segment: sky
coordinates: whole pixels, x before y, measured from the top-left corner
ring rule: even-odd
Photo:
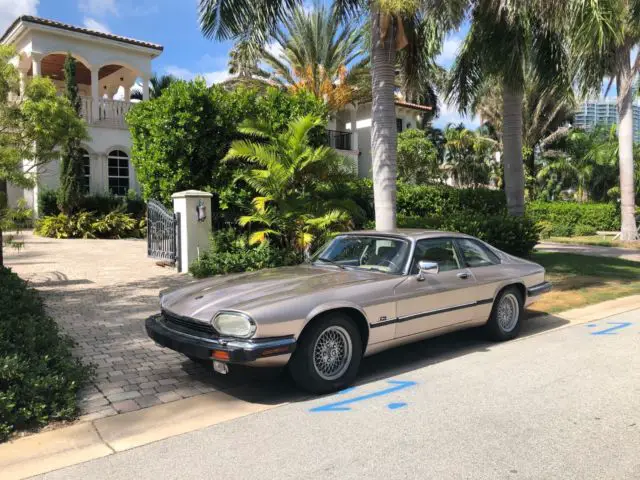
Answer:
[[[209,84],[227,79],[227,56],[232,42],[219,42],[204,38],[199,29],[197,11],[198,0],[0,0],[0,33],[4,31],[17,16],[25,14],[35,15],[95,30],[112,33],[164,45],[164,51],[153,63],[153,71],[159,74],[171,74],[188,80],[201,75]],[[445,67],[450,66],[466,32],[464,28],[459,32],[453,32],[446,40],[438,62]],[[448,123],[464,122],[469,129],[479,126],[477,118],[462,118],[457,112],[455,107],[441,105],[441,114],[435,125],[441,128]]]

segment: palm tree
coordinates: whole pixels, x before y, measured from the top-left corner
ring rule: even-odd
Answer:
[[[635,218],[635,184],[633,152],[633,82],[640,71],[640,55],[636,54],[632,60],[632,51],[640,45],[640,0],[571,0],[570,5],[570,16],[573,20],[571,27],[571,47],[578,74],[577,80],[585,93],[599,90],[605,77],[615,78],[617,89],[618,131],[621,210],[621,240],[626,241],[639,239]]]
[[[263,58],[273,70],[272,79],[282,85],[295,89],[304,89],[310,91],[318,98],[325,98],[332,109],[339,109],[351,100],[351,90],[347,82],[348,67],[363,55],[362,46],[362,30],[352,22],[343,20],[335,9],[319,4],[311,12],[300,6],[295,7],[275,34],[275,48],[281,52],[274,54],[267,50],[263,51]]]
[[[159,97],[164,90],[180,79],[172,75],[164,75],[158,76],[157,74],[153,74],[150,79],[149,84],[149,95],[151,99]],[[130,91],[130,99],[141,100],[143,99],[142,90],[137,86]]]
[[[544,89],[558,82],[568,84],[565,53],[558,30],[551,22],[555,12],[553,7],[556,2],[549,2],[552,6],[547,6],[545,0],[535,0],[526,2],[519,0],[476,0],[471,15],[471,25],[460,52],[454,64],[449,85],[449,98],[456,100],[461,111],[466,112],[481,95],[484,82],[490,77],[502,85],[502,131],[504,178],[508,209],[512,215],[524,215],[524,174],[522,148],[523,144],[523,107],[525,92],[525,73],[529,67]]]
[[[560,82],[552,85],[542,85],[539,78],[528,68],[525,73],[524,80],[523,113],[522,117],[523,129],[522,139],[524,162],[530,176],[536,176],[536,156],[544,151],[550,145],[571,131],[569,122],[575,110],[576,104],[575,96],[571,85]],[[502,108],[502,85],[495,78],[491,78],[486,81],[471,109],[480,117],[482,123],[498,133],[498,140],[503,127]]]
[[[464,128],[462,125],[456,126],[449,124],[444,131],[445,143],[445,161],[444,168],[457,185],[476,187],[488,184],[491,176],[491,164],[493,160],[492,156],[497,146],[494,140],[484,137]]]
[[[301,252],[307,251],[312,242],[320,235],[329,231],[344,229],[350,225],[351,218],[348,212],[323,201],[314,188],[321,180],[328,180],[333,176],[340,176],[344,167],[344,159],[328,146],[313,147],[310,142],[310,132],[315,128],[324,125],[323,119],[306,116],[293,120],[286,132],[274,133],[272,126],[246,122],[238,130],[250,138],[233,141],[225,160],[241,159],[255,164],[256,168],[242,173],[241,178],[260,195],[252,200],[253,212],[239,219],[240,226],[257,225],[260,229],[252,233],[249,239],[250,244],[262,243],[271,238],[277,238],[286,248],[294,248]]]
[[[396,147],[397,135],[395,117],[394,86],[396,58],[396,50],[406,47],[408,39],[416,39],[415,35],[403,34],[413,26],[418,25],[423,18],[430,18],[441,27],[441,31],[446,31],[462,21],[467,2],[463,0],[416,0],[402,3],[391,0],[367,3],[356,0],[335,0],[334,5],[337,17],[342,19],[369,17],[371,33],[372,103],[372,139],[374,195],[376,226],[380,231],[394,229],[396,225]],[[244,0],[200,0],[200,24],[204,35],[221,40],[233,38],[250,40],[260,45],[266,45],[269,39],[277,32],[278,26],[288,18],[294,6],[303,4],[302,0],[276,0],[266,1]]]
[[[258,48],[246,41],[236,43],[229,53],[229,63],[228,61],[229,73],[235,77],[220,83],[226,87],[232,89],[241,86],[262,90],[271,84],[268,80],[270,74],[260,67],[259,63],[261,58],[261,53]]]

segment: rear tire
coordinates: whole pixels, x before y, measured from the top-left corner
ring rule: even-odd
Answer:
[[[512,339],[518,336],[521,326],[521,322],[523,311],[523,300],[520,291],[515,287],[507,287],[501,291],[495,299],[490,317],[486,327],[488,335],[493,341],[504,341]]]
[[[295,383],[302,389],[312,393],[327,393],[340,390],[350,385],[355,380],[362,357],[362,339],[358,328],[348,316],[338,313],[334,313],[315,320],[302,334],[289,365],[289,371]]]

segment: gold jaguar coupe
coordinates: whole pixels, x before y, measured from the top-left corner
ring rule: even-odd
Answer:
[[[551,288],[540,265],[507,254],[475,238],[461,234],[436,231],[398,230],[391,232],[361,231],[341,234],[324,246],[306,264],[205,279],[171,291],[161,292],[161,313],[146,319],[146,331],[155,342],[197,360],[211,360],[216,372],[227,373],[230,364],[261,366],[286,366],[297,384],[306,390],[320,394],[341,389],[354,382],[362,358],[393,347],[460,329],[483,325],[491,338],[500,341],[515,338],[521,326],[523,308]]]

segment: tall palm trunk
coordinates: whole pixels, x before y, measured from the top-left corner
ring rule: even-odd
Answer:
[[[371,10],[372,40],[372,131],[371,142],[376,230],[391,230],[396,228],[396,157],[397,137],[394,90],[395,64],[395,51],[392,28],[388,30],[386,38],[382,42],[380,32],[381,16],[373,5]]]
[[[503,87],[503,141],[504,153],[503,157],[505,188],[508,210],[511,215],[520,216],[524,215],[524,168],[522,152],[522,125],[523,91],[514,89],[506,84]]]
[[[619,53],[617,81],[617,89],[619,93],[617,103],[619,122],[618,132],[621,205],[621,240],[630,241],[638,239],[638,234],[636,229],[635,214],[634,164],[633,157],[633,121],[632,102],[633,90],[630,85],[633,81],[630,64],[630,51],[629,47],[623,47]]]

